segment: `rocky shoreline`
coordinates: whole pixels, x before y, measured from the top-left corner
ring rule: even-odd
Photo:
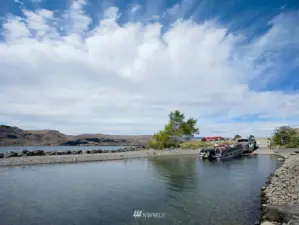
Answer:
[[[274,174],[271,175],[262,189],[261,194],[261,202],[262,206],[261,211],[261,217],[259,223],[265,225],[277,224],[278,225],[299,225],[299,159],[299,155],[294,152],[287,155],[284,153],[280,155],[278,150],[276,153],[279,155],[286,157],[281,163],[279,163],[278,167]]]
[[[88,154],[107,153],[125,152],[134,151],[138,151],[146,148],[144,147],[146,146],[138,146],[134,147],[126,147],[113,150],[104,150],[100,148],[96,150],[85,150],[87,151],[79,150],[75,150],[57,151],[53,151],[35,150],[31,151],[27,150],[26,149],[20,152],[12,151],[0,153],[0,159],[3,158],[23,157],[35,156],[39,156],[58,155],[73,155]]]
[[[186,149],[169,149],[161,151],[162,150],[144,149],[128,148],[121,151],[112,150],[108,151],[97,150],[89,151],[89,153],[80,151],[75,151],[71,152],[69,151],[65,154],[55,153],[55,155],[48,155],[50,154],[41,155],[14,157],[9,157],[0,159],[0,166],[17,166],[30,165],[49,164],[70,163],[91,162],[113,160],[119,160],[135,158],[141,158],[163,156],[174,156],[189,155],[193,155],[197,156],[200,150]],[[39,153],[36,150],[35,153]]]

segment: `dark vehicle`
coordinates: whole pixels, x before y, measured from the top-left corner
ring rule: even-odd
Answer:
[[[251,152],[257,149],[257,144],[255,139],[253,138],[246,139],[242,138],[240,140],[239,138],[237,142],[243,145],[244,152]]]

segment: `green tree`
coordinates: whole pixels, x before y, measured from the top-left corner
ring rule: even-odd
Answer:
[[[200,133],[199,132],[198,128],[196,126],[197,121],[195,119],[191,118],[190,118],[185,121],[185,117],[183,113],[182,114],[179,110],[175,110],[175,111],[170,113],[169,115],[169,119],[168,123],[164,126],[164,130],[159,131],[158,133],[154,134],[152,139],[149,143],[148,146],[152,148],[157,148],[159,149],[171,147],[177,147],[179,144],[181,139],[183,138],[188,140],[196,134]]]
[[[294,129],[289,126],[282,126],[276,129],[272,138],[272,143],[275,145],[281,145],[281,141],[283,137],[285,138],[286,142],[286,147],[292,148],[299,147],[299,138],[298,134],[295,129]]]
[[[238,134],[234,136],[234,140],[236,140],[242,137]]]

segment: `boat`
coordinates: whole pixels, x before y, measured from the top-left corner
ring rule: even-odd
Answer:
[[[221,159],[227,159],[241,156],[243,154],[244,150],[242,144],[232,144],[234,145],[229,145],[217,147],[216,150],[216,159],[220,160]]]
[[[212,160],[216,159],[216,149],[214,148],[211,148],[207,149],[202,149],[199,154],[199,158],[202,159],[207,159]]]

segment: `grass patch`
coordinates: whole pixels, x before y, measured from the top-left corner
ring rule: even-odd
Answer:
[[[180,144],[180,148],[187,149],[195,149],[209,147],[213,147],[216,143],[219,144],[233,144],[237,142],[233,141],[217,141],[209,142],[193,141],[186,141],[188,142],[184,142]]]

